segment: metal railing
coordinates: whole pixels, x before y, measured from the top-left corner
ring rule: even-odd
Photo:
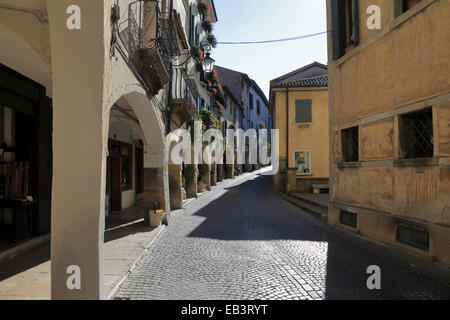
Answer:
[[[172,99],[176,100],[183,99],[187,102],[188,106],[190,106],[194,103],[195,104],[196,99],[200,96],[195,82],[193,78],[188,75],[185,67],[181,66],[179,67],[173,67],[172,92]]]
[[[121,34],[122,42],[126,44],[126,48],[131,57],[135,57],[138,50],[156,49],[160,56],[167,71],[170,69],[171,58],[180,55],[177,40],[175,26],[168,13],[162,13],[156,0],[147,1],[139,0],[129,4],[128,17],[128,27]]]

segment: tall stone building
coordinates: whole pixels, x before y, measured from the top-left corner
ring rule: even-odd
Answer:
[[[380,241],[397,248],[443,262],[450,263],[450,85],[448,78],[450,59],[449,51],[450,35],[448,29],[450,2],[437,0],[405,1],[341,1],[327,0],[329,40],[329,56],[331,171],[332,190],[329,211],[329,223]]]
[[[169,170],[167,134],[176,129],[184,127],[193,114],[191,108],[197,109],[201,98],[210,98],[200,84],[206,43],[216,44],[210,27],[217,19],[213,0],[162,0],[135,1],[89,0],[3,0],[0,7],[0,125],[2,145],[0,175],[0,228],[14,229],[14,237],[23,238],[51,233],[51,296],[57,299],[103,299],[103,254],[105,218],[109,211],[121,210],[142,201],[143,213],[158,206],[170,218],[171,206],[180,205],[181,185],[181,170]],[[74,266],[79,267],[82,277],[80,290],[70,290],[67,285],[68,271]]]

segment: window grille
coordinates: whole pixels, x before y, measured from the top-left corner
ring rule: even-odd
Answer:
[[[433,128],[432,109],[428,107],[427,109],[402,115],[399,118],[399,132],[401,152],[401,157],[405,159],[422,158],[432,158],[434,149],[433,138]]]
[[[344,162],[355,162],[359,161],[359,140],[358,127],[353,127],[341,131],[342,157]]]

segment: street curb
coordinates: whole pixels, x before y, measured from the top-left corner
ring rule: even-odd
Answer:
[[[50,234],[42,236],[34,238],[33,238],[19,245],[0,253],[0,263],[8,262],[9,261],[28,252],[37,247],[46,243],[50,242]]]
[[[135,268],[136,266],[141,260],[146,253],[162,232],[166,227],[165,225],[161,225],[161,228],[156,235],[140,254],[139,256],[128,270],[114,287],[111,291],[110,294],[103,300],[112,300],[117,293],[123,283],[128,277]]]

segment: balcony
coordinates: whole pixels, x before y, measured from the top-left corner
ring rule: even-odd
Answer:
[[[194,79],[188,76],[186,69],[183,67],[175,67],[173,70],[172,89],[172,93],[171,97],[172,101],[172,113],[177,113],[180,119],[180,122],[183,123],[191,119],[192,115],[191,108],[196,107],[195,103],[199,95]]]
[[[153,93],[157,93],[170,79],[169,75],[171,58],[180,54],[178,45],[175,25],[168,13],[162,13],[158,5],[158,1],[148,0],[150,1],[137,1],[131,4],[129,8],[129,15],[127,33],[128,51],[136,63],[140,73],[146,82],[150,87]]]

